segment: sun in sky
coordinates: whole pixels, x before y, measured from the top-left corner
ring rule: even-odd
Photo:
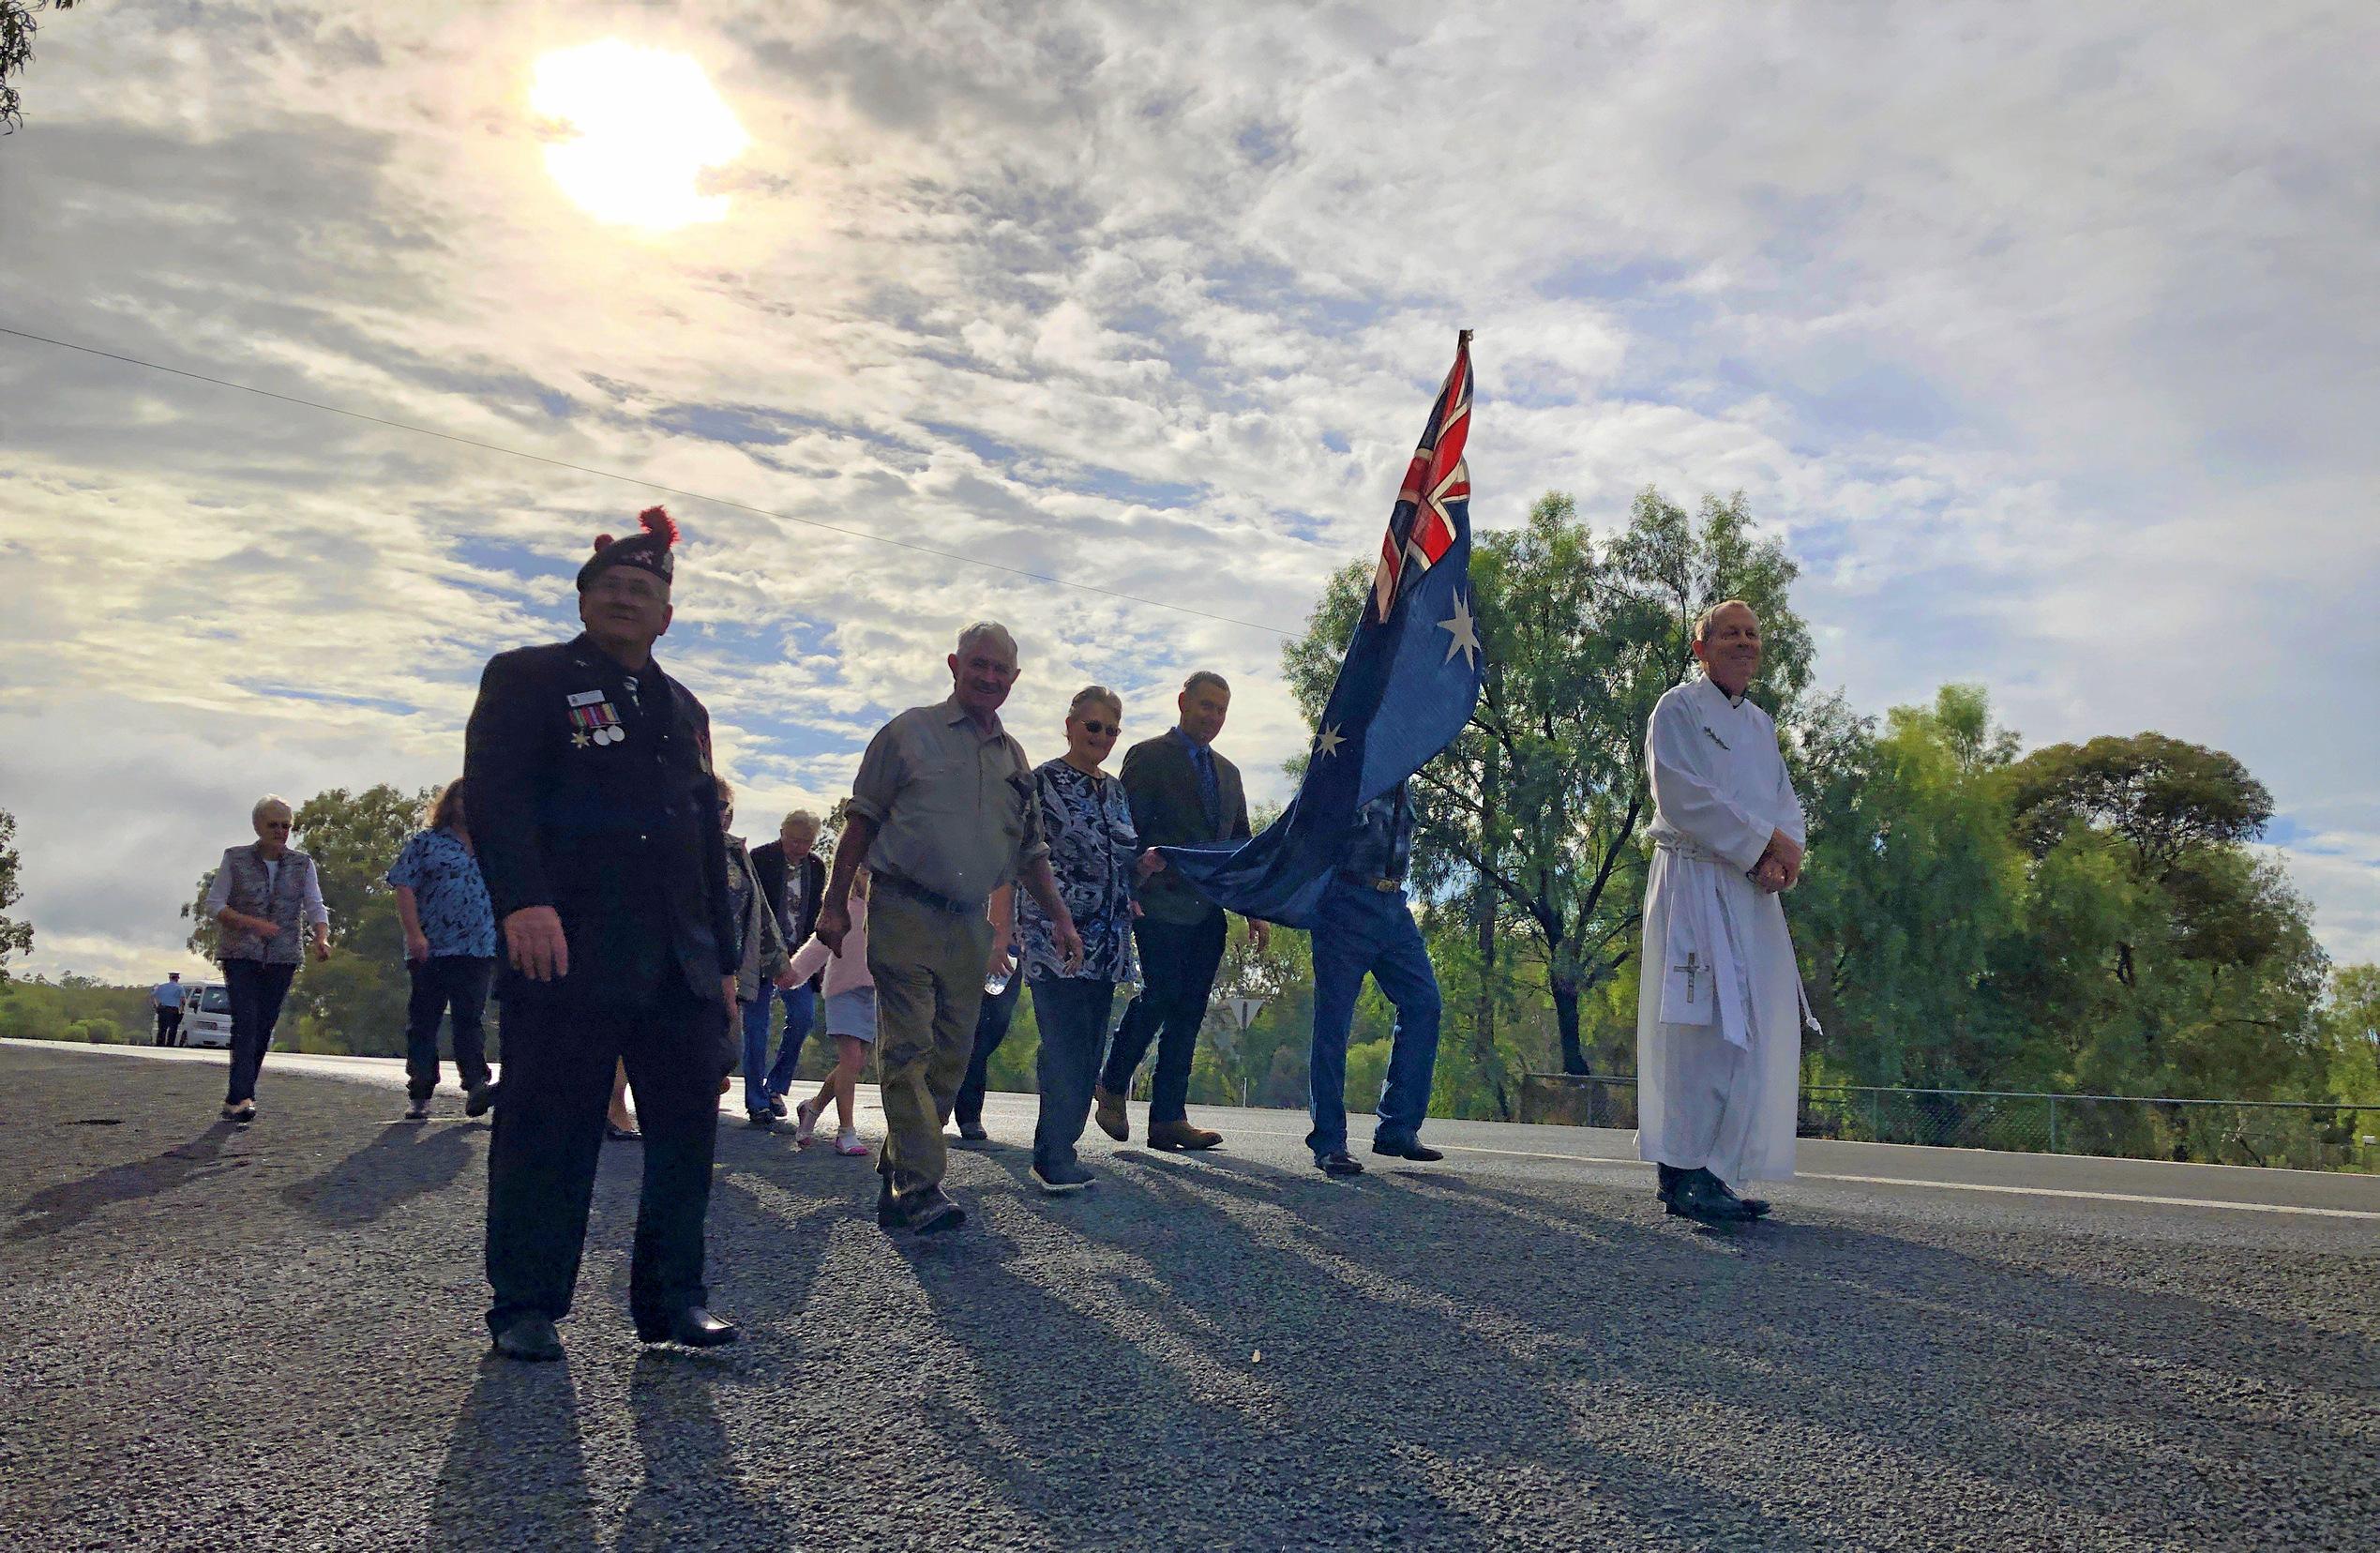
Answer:
[[[572,137],[546,147],[547,168],[565,193],[597,220],[658,232],[725,218],[729,197],[697,191],[701,170],[731,162],[751,143],[746,133],[693,57],[610,38],[547,53],[535,63],[529,106],[540,119],[566,124]]]

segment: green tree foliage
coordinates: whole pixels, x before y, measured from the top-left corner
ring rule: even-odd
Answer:
[[[16,822],[12,814],[0,810],[0,914],[22,897],[18,878],[20,856],[14,843]],[[30,953],[34,938],[32,924],[0,915],[0,985],[10,979],[6,961],[11,956]]]
[[[0,0],[0,134],[11,131],[22,123],[20,96],[9,78],[20,75],[33,57],[33,40],[39,28],[34,13],[53,7],[60,10],[72,8],[77,0]]]
[[[2270,794],[2232,756],[2152,732],[2046,747],[2008,767],[2004,782],[2013,836],[2034,860],[2016,929],[2001,947],[1994,988],[2005,1017],[2020,1021],[2033,1043],[2030,1059],[2078,1087],[2104,1092],[2251,1098],[2300,1098],[2322,1093],[2315,1010],[2327,985],[2327,962],[2312,934],[2310,911],[2278,862],[2249,851],[2271,813]]]
[[[0,983],[0,1037],[114,1044],[145,1043],[153,1038],[154,1025],[147,1004],[148,988],[107,986],[90,977],[68,973],[53,983],[40,976]]]
[[[2104,735],[2080,746],[2062,744],[2043,747],[2018,763],[2011,773],[2010,803],[2017,833],[2035,856],[2044,855],[2078,824],[2120,836],[2135,850],[2140,873],[2163,879],[2195,850],[2254,839],[2272,816],[2269,792],[2230,755],[2148,731],[2125,737]]]
[[[2361,964],[2339,969],[2333,976],[2319,1028],[2319,1040],[2330,1097],[2380,1108],[2380,965]],[[2380,1115],[2372,1123],[2380,1127]]]
[[[1757,539],[1741,499],[1707,501],[1693,516],[1649,489],[1638,495],[1625,527],[1600,542],[1560,492],[1540,498],[1524,526],[1475,539],[1473,607],[1489,665],[1481,704],[1464,733],[1417,778],[1416,885],[1433,903],[1468,896],[1469,940],[1484,989],[1510,973],[1513,937],[1544,968],[1564,1071],[1588,1072],[1581,1009],[1635,954],[1645,863],[1639,837],[1651,811],[1641,746],[1654,702],[1689,672],[1691,624],[1704,607],[1730,596],[1749,600],[1763,618],[1768,661],[1756,697],[1783,720],[1811,681],[1811,638],[1786,597],[1797,569],[1776,541]],[[1367,567],[1356,565],[1332,578],[1303,636],[1284,650],[1289,687],[1309,720],[1320,715],[1367,583]],[[1474,988],[1462,1059],[1493,1080],[1504,1061],[1492,1034],[1492,996]],[[1616,1043],[1603,1061],[1623,1063]]]
[[[2005,1026],[1977,1018],[1978,993],[1991,972],[1993,953],[2011,928],[2027,861],[2012,838],[1996,775],[2012,760],[2015,736],[1994,727],[1982,689],[1954,685],[1941,690],[1932,707],[1894,709],[1882,734],[1831,697],[1815,701],[1795,731],[1795,776],[1810,822],[1810,864],[1788,906],[1809,997],[1826,1034],[1809,1048],[1826,1072],[1861,1084],[1971,1087],[2009,1066]]]
[[[1828,1033],[1810,1047],[1815,1066],[1831,1076],[1866,1083],[2250,1098],[2325,1097],[2318,1005],[2327,968],[2305,907],[2280,865],[2248,850],[2271,807],[2266,792],[2231,756],[2151,733],[2048,747],[2017,761],[2015,735],[1995,726],[1981,689],[1951,686],[1930,707],[1895,709],[1881,731],[1835,704],[1816,703],[1797,731],[1797,775],[1813,820],[1810,872],[1789,904],[1809,992]]]

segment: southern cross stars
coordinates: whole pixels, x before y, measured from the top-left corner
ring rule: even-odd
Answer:
[[[1468,667],[1476,668],[1477,656],[1482,650],[1482,644],[1475,632],[1475,619],[1469,611],[1467,599],[1458,592],[1454,599],[1454,613],[1447,620],[1438,623],[1439,628],[1448,630],[1451,638],[1445,661],[1450,663],[1457,652],[1464,653]]]
[[[1339,725],[1328,725],[1317,740],[1317,754],[1325,757],[1333,756],[1340,745],[1346,742],[1337,730]]]

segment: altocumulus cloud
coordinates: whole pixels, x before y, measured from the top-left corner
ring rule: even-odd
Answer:
[[[1304,737],[1277,679],[1277,637],[806,528],[828,522],[1242,620],[1293,626],[1330,568],[1368,552],[1455,325],[1479,329],[1478,520],[1509,524],[1549,487],[1607,521],[1649,481],[1682,501],[1739,489],[1800,555],[1826,678],[1872,709],[1974,678],[2031,741],[2153,727],[2236,750],[2273,786],[2334,954],[2380,955],[2380,736],[2361,716],[2380,657],[2370,611],[2376,308],[2369,13],[2349,8],[1762,7],[1378,5],[1248,16],[1064,4],[1029,8],[724,6],[691,13],[218,5],[194,13],[83,8],[46,25],[24,130],[0,144],[0,320],[180,367],[744,502],[793,520],[687,502],[682,616],[664,652],[710,700],[747,820],[834,797],[885,712],[936,694],[952,628],[983,614],[1017,624],[1027,658],[1012,722],[1041,755],[1083,679],[1122,688],[1135,733],[1158,729],[1184,671],[1219,667],[1239,687],[1228,746],[1266,779]],[[642,504],[635,489],[9,340],[1,343],[0,803],[20,814],[41,966],[147,975],[180,938],[173,910],[260,792],[450,775],[477,666],[490,651],[569,629],[569,575],[588,537]],[[526,88],[542,53],[612,36],[697,60],[753,141],[705,184],[726,219],[656,236],[597,224],[554,188]]]

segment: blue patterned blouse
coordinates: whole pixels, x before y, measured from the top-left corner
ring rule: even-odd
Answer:
[[[1086,949],[1078,978],[1123,983],[1138,980],[1130,917],[1135,864],[1140,851],[1122,783],[1114,776],[1092,776],[1056,758],[1034,771],[1052,872]],[[1020,887],[1017,913],[1027,979],[1062,975],[1050,919]]]
[[[490,896],[474,855],[450,829],[420,831],[409,838],[385,878],[388,883],[414,891],[417,915],[431,956],[491,957],[496,954],[496,926]]]

